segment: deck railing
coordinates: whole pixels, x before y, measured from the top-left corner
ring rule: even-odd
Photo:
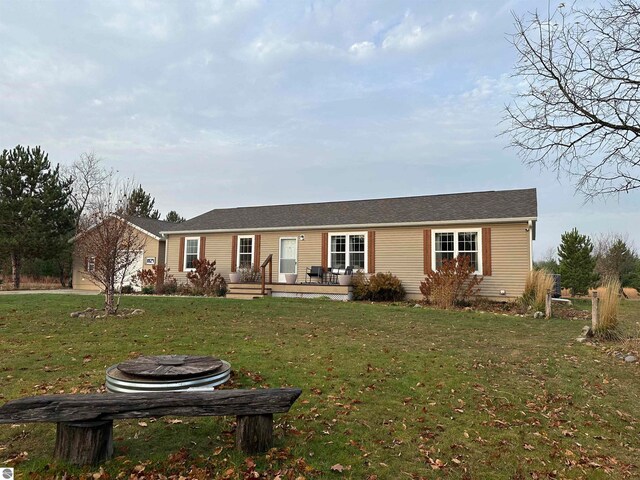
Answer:
[[[261,295],[265,295],[265,276],[266,278],[265,272],[268,264],[269,270],[269,284],[272,284],[272,254],[270,254],[264,261],[261,265]]]

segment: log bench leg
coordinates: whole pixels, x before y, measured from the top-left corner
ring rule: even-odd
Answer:
[[[56,443],[54,453],[56,459],[79,465],[96,465],[109,459],[113,454],[113,421],[108,420],[104,421],[74,422],[61,422],[57,423]]]
[[[263,415],[253,415],[237,416],[236,441],[236,447],[245,453],[252,454],[264,452],[270,449],[273,444],[273,414],[265,414]]]

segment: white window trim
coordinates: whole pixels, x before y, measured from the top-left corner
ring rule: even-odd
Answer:
[[[355,269],[354,272],[359,271],[368,272],[368,231],[349,231],[347,232],[328,232],[328,240],[327,251],[328,253],[327,264],[330,268],[334,266],[331,263],[331,236],[336,236],[362,235],[364,235],[364,269]],[[349,256],[350,252],[348,249],[349,243],[347,240],[346,244],[345,257],[345,267],[349,266]]]
[[[188,272],[196,271],[195,270],[195,268],[187,268],[187,242],[190,240],[195,240],[197,241],[197,245],[196,258],[200,259],[199,258],[200,248],[200,237],[185,237],[184,242],[184,246],[183,267],[183,271]]]
[[[482,275],[483,268],[482,247],[482,228],[457,228],[455,229],[444,229],[432,230],[431,235],[431,266],[433,271],[436,271],[436,233],[454,233],[455,237],[454,242],[454,259],[459,255],[458,250],[458,233],[477,233],[477,263],[478,269],[473,274],[478,275]]]
[[[87,259],[87,264],[85,267],[86,271],[90,273],[95,272],[95,261],[96,257],[94,256],[88,256]],[[91,264],[93,268],[89,268]]]
[[[240,244],[241,244],[240,240],[246,238],[252,238],[251,249],[251,265],[256,269],[255,262],[255,235],[238,235],[237,249],[236,254],[236,268],[237,270],[241,268],[240,257]]]

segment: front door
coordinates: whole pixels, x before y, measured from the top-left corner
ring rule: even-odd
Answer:
[[[289,273],[296,274],[297,272],[297,237],[288,237],[284,238],[280,238],[279,265],[279,271],[278,282],[285,282],[285,274]]]

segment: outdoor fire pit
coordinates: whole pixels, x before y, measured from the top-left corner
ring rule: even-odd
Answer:
[[[106,372],[106,387],[108,391],[122,393],[177,391],[210,391],[229,380],[232,366],[224,360],[208,356],[176,355],[161,355],[159,356],[145,356],[123,362],[108,368]]]

